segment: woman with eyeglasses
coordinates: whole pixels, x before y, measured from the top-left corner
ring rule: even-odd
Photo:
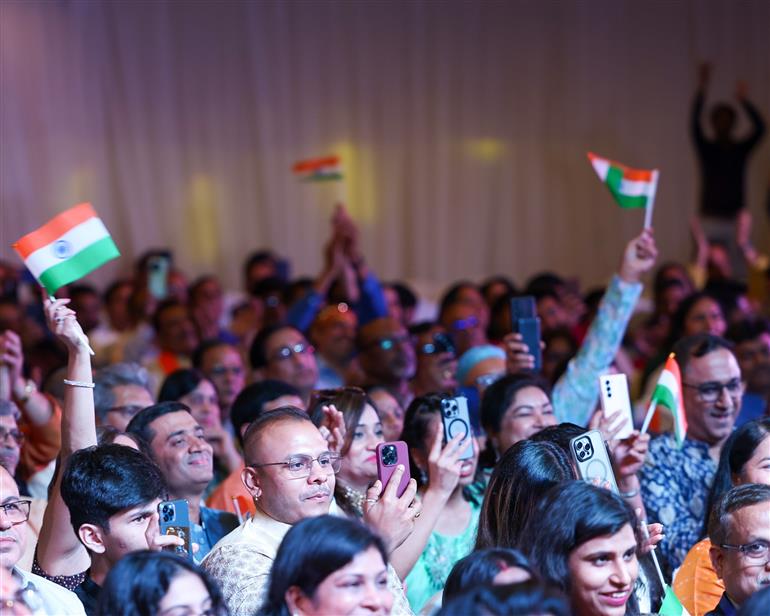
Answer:
[[[218,586],[205,572],[187,560],[167,552],[140,551],[126,555],[110,570],[100,594],[97,616],[227,616],[228,611]]]
[[[224,480],[230,473],[241,467],[242,459],[229,432],[223,427],[217,393],[213,383],[200,372],[192,369],[180,369],[170,374],[164,381],[159,393],[158,402],[173,401],[182,403],[188,406],[194,418],[203,428],[206,441],[210,443],[214,452],[214,477],[208,487],[206,495]]]
[[[734,431],[724,444],[705,512],[704,529],[705,536],[709,513],[722,495],[732,487],[748,483],[754,483],[770,485],[770,417],[748,422]],[[674,578],[673,588],[685,607],[692,616],[702,616],[717,606],[724,591],[724,584],[717,576],[709,555],[711,544],[707,537],[691,548]]]
[[[387,553],[382,540],[364,525],[356,521],[325,515],[300,521],[287,532],[279,548],[271,570],[267,598],[258,616],[314,616],[366,614],[385,616],[390,614],[394,599],[388,587]]]

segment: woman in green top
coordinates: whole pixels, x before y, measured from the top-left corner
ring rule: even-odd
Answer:
[[[474,481],[478,458],[478,447],[474,438],[470,437],[474,455],[468,460],[459,460],[469,443],[460,436],[453,438],[442,450],[443,428],[441,417],[441,395],[433,394],[416,398],[406,412],[402,437],[409,447],[411,472],[416,480],[423,499],[423,510],[412,537],[398,551],[411,551],[411,560],[402,553],[398,561],[415,563],[407,571],[399,570],[400,575],[405,575],[406,594],[412,608],[416,614],[434,594],[442,589],[454,564],[472,551],[475,541],[481,504],[481,499],[467,496],[464,489]]]

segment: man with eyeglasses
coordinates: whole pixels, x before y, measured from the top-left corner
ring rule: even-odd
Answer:
[[[274,325],[263,328],[254,339],[249,354],[250,363],[258,380],[271,379],[285,382],[299,390],[303,400],[307,404],[318,379],[318,368],[313,348],[302,333],[293,327],[286,325]]]
[[[135,363],[115,363],[98,371],[95,376],[94,399],[97,426],[111,426],[122,432],[126,432],[126,427],[133,417],[142,409],[154,403],[147,370]]]
[[[27,539],[27,529],[26,525],[30,509],[30,500],[20,498],[16,483],[5,468],[0,467],[0,578],[11,577],[17,582],[18,586],[11,598],[4,598],[4,602],[0,605],[0,612],[5,613],[5,609],[15,607],[6,602],[26,603],[28,607],[39,609],[46,614],[65,614],[75,616],[85,614],[82,604],[72,592],[39,576],[20,569],[17,564],[25,550]],[[33,598],[37,604],[30,605]],[[25,597],[31,597],[29,602]]]
[[[192,541],[200,546],[194,557],[198,563],[218,541],[237,526],[237,517],[231,513],[207,508],[202,503],[204,493],[213,476],[213,449],[204,437],[203,429],[193,417],[188,407],[179,402],[162,402],[144,409],[133,418],[127,428],[127,432],[138,437],[143,452],[158,465],[169,492],[169,499],[186,499],[188,502]]]
[[[330,445],[303,410],[292,407],[284,407],[261,414],[249,427],[244,438],[244,452],[246,464],[241,479],[255,502],[256,514],[218,543],[204,560],[202,566],[220,585],[231,614],[257,614],[264,601],[270,571],[281,541],[292,525],[303,519],[330,513],[340,514],[333,502],[336,474],[341,464],[340,454],[330,449]],[[396,471],[381,497],[377,484],[367,492],[366,521],[382,534],[393,550],[410,534],[420,507],[414,500],[416,485],[413,480],[400,499],[394,493],[404,469]],[[396,599],[393,614],[410,613],[396,575],[392,571],[388,581]]]
[[[657,549],[665,556],[671,571],[680,566],[689,549],[700,540],[707,514],[706,505],[723,444],[732,432],[737,415],[740,411],[743,388],[740,369],[729,342],[720,337],[704,333],[681,339],[673,348],[682,376],[682,394],[688,426],[686,438],[680,449],[672,433],[663,434],[651,440],[648,455],[639,477],[642,498],[647,512],[647,519],[664,524],[665,536]],[[636,496],[633,490],[628,498]]]
[[[400,322],[389,317],[372,320],[360,328],[357,337],[358,361],[363,372],[366,386],[382,385],[397,399],[403,408],[407,408],[414,395],[410,387],[410,381],[415,374],[416,366],[415,353],[411,337],[408,332]]]
[[[235,400],[244,387],[245,383],[245,372],[243,358],[235,345],[219,340],[211,340],[201,344],[193,355],[193,366],[204,374],[214,385],[217,392],[223,427],[229,428],[230,410]]]
[[[740,608],[755,592],[770,586],[770,485],[744,484],[733,488],[726,493],[715,506],[709,520],[710,557],[718,576],[724,583],[725,591],[716,607],[706,616],[735,616]]]

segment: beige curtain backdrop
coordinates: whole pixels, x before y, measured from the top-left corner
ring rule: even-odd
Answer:
[[[171,245],[182,268],[192,274],[218,272],[229,287],[239,287],[241,259],[253,248],[270,247],[293,260],[295,274],[315,274],[334,200],[344,199],[362,227],[368,259],[384,278],[402,277],[441,284],[457,278],[506,273],[519,282],[540,269],[553,269],[595,285],[615,269],[623,244],[642,228],[642,211],[620,211],[595,177],[584,155],[589,149],[639,167],[659,166],[661,177],[654,222],[663,257],[683,259],[690,253],[686,219],[696,208],[696,165],[688,134],[688,114],[699,60],[712,60],[715,71],[710,101],[731,98],[736,79],[749,81],[751,98],[770,121],[770,2],[765,0],[401,1],[64,1],[0,1],[0,259],[13,259],[10,243],[56,213],[82,200],[93,202],[125,256],[92,277],[98,284],[130,268],[130,260],[149,246]],[[754,241],[768,248],[765,204],[770,186],[770,149],[767,138],[751,160],[748,196],[757,221]],[[296,160],[330,153],[342,155],[346,180],[340,184],[303,184],[290,174]]]

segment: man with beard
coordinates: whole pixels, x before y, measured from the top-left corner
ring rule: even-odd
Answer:
[[[421,396],[431,393],[453,391],[458,385],[455,375],[457,368],[457,363],[454,346],[451,339],[443,328],[439,324],[427,322],[413,326],[410,331],[414,338],[417,360],[415,377],[412,381],[411,386],[415,396]]]
[[[168,488],[170,500],[184,499],[188,501],[192,540],[200,546],[194,557],[199,563],[217,541],[237,526],[237,519],[233,514],[208,508],[201,505],[204,492],[213,476],[213,449],[204,437],[203,429],[193,417],[188,407],[179,402],[163,402],[144,409],[133,418],[127,428],[127,432],[138,437],[143,451],[157,464]]]
[[[355,313],[345,304],[335,304],[325,308],[319,313],[310,329],[309,336],[315,346],[319,375],[316,387],[320,389],[330,389],[343,386],[347,380],[346,376],[355,350],[355,337],[358,320]]]
[[[369,322],[360,328],[357,339],[358,357],[360,366],[364,373],[366,386],[379,385],[386,387],[399,402],[403,408],[407,408],[413,397],[409,382],[415,374],[416,366],[415,355],[410,335],[401,323],[389,316]]]

